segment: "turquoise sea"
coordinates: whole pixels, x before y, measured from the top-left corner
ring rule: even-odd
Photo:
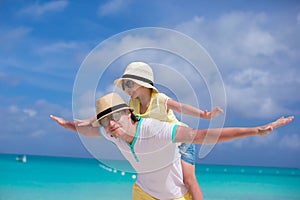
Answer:
[[[75,200],[122,200],[131,199],[131,187],[135,180],[135,174],[112,170],[104,166],[98,161],[94,159],[35,156],[27,155],[27,162],[24,163],[16,161],[17,155],[0,154],[0,199],[3,200]],[[206,200],[274,200],[300,200],[300,169],[292,168],[276,168],[237,166],[214,165],[206,165],[202,164],[196,166],[196,174]]]

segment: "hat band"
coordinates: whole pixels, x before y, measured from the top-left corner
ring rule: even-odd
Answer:
[[[148,83],[153,86],[153,82],[150,80],[146,78],[134,75],[128,74],[126,74],[121,77],[123,78],[131,78],[142,81]]]
[[[122,108],[128,108],[128,105],[124,103],[122,104],[120,104],[109,108],[103,111],[98,114],[97,113],[97,118],[98,120],[105,115],[109,113],[114,111],[115,110]]]

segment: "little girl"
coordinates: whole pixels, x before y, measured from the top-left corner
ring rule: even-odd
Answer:
[[[188,105],[180,103],[159,92],[153,85],[153,72],[151,68],[148,64],[141,62],[132,62],[127,67],[122,77],[114,81],[114,84],[130,95],[131,99],[130,100],[129,105],[133,110],[135,115],[145,118],[154,118],[158,120],[187,126],[181,122],[179,122],[173,112],[173,110],[177,112],[193,116],[209,119],[213,118],[223,112],[222,108],[216,107],[212,112],[204,111]],[[197,182],[195,174],[195,145],[183,143],[179,147],[180,150],[182,167],[184,182],[191,194],[193,200],[198,200],[203,199],[202,192]]]

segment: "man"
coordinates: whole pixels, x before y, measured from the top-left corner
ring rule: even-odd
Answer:
[[[97,120],[89,125],[79,126],[79,121],[71,122],[52,115],[50,117],[63,127],[76,131],[86,136],[98,137],[102,136],[116,144],[124,156],[131,164],[137,172],[138,176],[137,180],[133,187],[132,199],[137,200],[143,199],[147,200],[162,199],[175,199],[179,200],[192,199],[183,182],[182,172],[179,153],[176,143],[181,143],[210,144],[211,142],[207,137],[204,141],[205,136],[209,133],[210,138],[219,137],[217,142],[222,142],[250,136],[254,136],[258,135],[265,136],[275,128],[290,123],[293,119],[293,115],[286,118],[282,117],[275,121],[266,125],[262,126],[246,128],[227,128],[219,129],[199,130],[164,122],[149,118],[144,119],[136,117],[128,106],[117,93],[111,93],[97,100],[96,104]]]

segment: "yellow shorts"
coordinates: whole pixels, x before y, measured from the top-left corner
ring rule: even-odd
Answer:
[[[132,200],[158,200],[158,199],[153,197],[144,191],[135,183],[133,186],[132,193]],[[174,200],[192,200],[192,198],[189,192],[187,192],[184,196],[179,198],[173,199]]]

